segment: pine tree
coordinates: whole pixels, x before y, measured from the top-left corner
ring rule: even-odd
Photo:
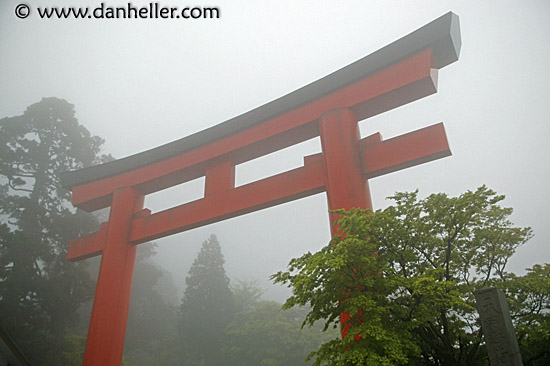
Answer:
[[[224,269],[224,260],[219,243],[215,235],[211,235],[209,239],[204,242],[198,255],[191,267],[186,282],[186,287],[180,308],[180,325],[179,329],[182,342],[182,350],[178,362],[185,365],[220,365],[224,363],[220,352],[222,345],[225,327],[230,322],[235,311],[233,296],[229,286],[229,280]]]
[[[64,100],[55,98],[45,98],[40,102],[29,106],[22,115],[0,119],[0,320],[5,328],[34,363],[43,365],[52,364],[59,365],[67,328],[77,321],[77,310],[81,303],[86,301],[93,295],[93,282],[80,264],[69,263],[65,259],[69,240],[96,229],[97,221],[89,214],[71,209],[69,191],[61,186],[59,176],[61,172],[85,167],[101,161],[99,154],[103,140],[90,134],[88,130],[79,124],[75,116],[74,106]]]

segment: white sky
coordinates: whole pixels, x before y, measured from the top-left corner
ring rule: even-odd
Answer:
[[[550,1],[531,1],[428,0],[407,1],[236,1],[195,2],[187,4],[220,7],[222,19],[210,20],[97,20],[40,20],[34,6],[98,6],[102,1],[35,0],[29,18],[18,20],[13,12],[19,1],[0,0],[0,117],[18,115],[29,105],[49,96],[64,98],[75,105],[79,121],[94,134],[106,139],[105,150],[118,158],[152,148],[212,126],[272,100],[320,78],[396,40],[451,10],[460,16],[462,47],[459,61],[439,71],[439,93],[360,123],[363,136],[379,131],[385,139],[443,121],[454,156],[371,180],[370,185],[375,209],[387,206],[385,198],[397,191],[419,190],[422,197],[436,191],[456,195],[484,184],[508,197],[504,204],[516,209],[512,219],[517,225],[533,227],[536,236],[513,257],[508,268],[520,274],[527,266],[550,261],[548,216],[549,196],[550,78],[548,63],[550,47]],[[269,275],[285,268],[289,259],[325,245],[329,238],[326,198],[323,194],[160,240],[158,261],[171,271],[180,288],[202,242],[212,233],[218,234],[226,260],[226,270],[231,278],[248,279],[259,278],[267,289]],[[321,151],[317,140],[238,168],[238,184],[300,165],[303,155]],[[147,205],[155,211],[200,195],[200,184],[190,184],[147,199]],[[183,6],[185,1],[165,0],[160,5]],[[125,5],[128,1],[110,0],[107,5]],[[283,290],[269,290],[269,296],[280,296]],[[138,7],[148,1],[131,2]]]

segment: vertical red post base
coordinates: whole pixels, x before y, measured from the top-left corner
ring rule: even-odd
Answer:
[[[329,210],[343,209],[348,210],[353,208],[372,209],[372,205],[368,183],[362,175],[361,161],[359,143],[360,137],[357,119],[352,111],[343,108],[329,111],[322,115],[319,121],[321,143],[323,152],[325,171],[325,183]],[[350,325],[348,321],[351,315],[343,313],[341,317],[341,328],[342,338],[346,337]],[[330,213],[331,233],[333,237],[339,232],[336,222],[338,215]]]
[[[130,300],[134,266],[136,255],[136,246],[129,243],[128,239],[133,215],[143,208],[144,197],[132,188],[122,188],[114,191],[105,246],[103,252],[86,346],[86,350],[83,365],[89,366],[108,365],[120,365],[122,360],[127,318]]]

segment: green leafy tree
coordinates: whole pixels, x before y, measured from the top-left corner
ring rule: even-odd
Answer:
[[[497,285],[506,291],[508,301],[511,311],[511,315],[515,325],[515,330],[524,364],[528,366],[541,366],[550,364],[550,264],[541,265],[537,264],[527,270],[525,276],[517,276],[513,274],[509,274]]]
[[[505,199],[483,185],[474,192],[469,191],[457,197],[450,197],[445,194],[433,194],[422,200],[418,200],[417,193],[397,193],[393,198],[395,205],[374,213],[358,210],[349,212],[339,211],[341,233],[319,252],[291,260],[288,271],[279,272],[272,277],[277,283],[289,284],[293,293],[283,307],[287,309],[299,305],[310,304],[311,310],[305,318],[304,324],[311,324],[318,320],[325,320],[325,328],[340,326],[340,313],[350,314],[348,337],[327,342],[311,355],[317,365],[325,361],[332,365],[486,365],[488,361],[474,304],[473,292],[484,287],[510,283],[510,276],[505,270],[506,264],[517,248],[532,236],[531,228],[516,228],[508,219],[513,209],[501,207],[498,203]],[[517,285],[531,296],[532,292],[520,280]],[[518,298],[526,295],[517,290]],[[526,339],[537,340],[530,334]]]
[[[55,98],[45,98],[40,102],[29,106],[21,116],[0,119],[0,321],[27,354],[38,364],[62,364],[61,356],[65,341],[66,329],[77,321],[77,310],[80,304],[88,300],[93,293],[93,284],[82,265],[70,263],[65,260],[69,240],[95,230],[97,222],[91,215],[71,209],[69,191],[61,186],[59,179],[60,172],[86,167],[108,158],[99,154],[103,140],[90,134],[75,118],[74,106],[64,100]]]
[[[204,242],[198,255],[191,267],[186,282],[186,287],[180,308],[179,337],[181,351],[176,362],[182,365],[220,365],[224,363],[223,357],[220,352],[223,340],[223,330],[231,320],[235,310],[233,295],[229,286],[229,281],[224,268],[224,260],[219,243],[215,235],[211,235],[209,239]]]

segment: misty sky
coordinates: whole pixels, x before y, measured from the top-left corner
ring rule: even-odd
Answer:
[[[63,98],[74,104],[81,124],[106,140],[105,151],[119,158],[161,145],[224,121],[306,85],[386,45],[452,10],[460,17],[462,48],[459,61],[439,71],[439,93],[359,123],[363,137],[379,131],[385,139],[444,121],[453,156],[371,180],[370,184],[375,210],[390,204],[385,198],[397,191],[420,190],[421,197],[438,191],[456,195],[484,184],[507,197],[503,205],[514,207],[513,223],[534,228],[535,237],[517,251],[508,268],[519,273],[531,265],[550,261],[548,211],[550,204],[549,169],[550,107],[550,21],[550,1],[528,1],[318,1],[238,1],[192,2],[204,6],[219,6],[221,19],[182,20],[117,19],[41,20],[35,12],[23,20],[15,18],[14,9],[21,1],[0,0],[0,117],[20,115],[27,106],[50,96]],[[160,240],[157,261],[173,273],[179,289],[203,241],[214,232],[222,245],[228,276],[244,280],[258,278],[267,289],[269,275],[286,267],[287,261],[309,250],[316,251],[330,240],[325,194],[318,195]],[[320,151],[319,140],[314,140],[237,167],[237,184],[242,184],[301,165],[303,156]],[[146,206],[156,211],[202,196],[202,180],[147,197]],[[99,5],[100,1],[39,0],[33,6]],[[164,0],[161,5],[184,5],[181,0]],[[268,296],[280,297],[285,291],[269,289]],[[106,5],[122,5],[128,1],[110,0]],[[149,1],[132,1],[137,7]]]

